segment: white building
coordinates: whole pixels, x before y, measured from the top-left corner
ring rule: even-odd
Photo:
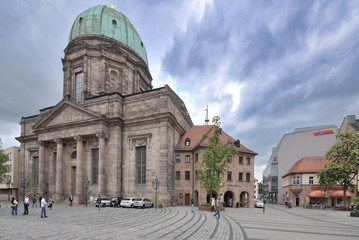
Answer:
[[[283,203],[285,198],[282,187],[282,183],[281,179],[283,175],[285,175],[295,162],[304,157],[309,156],[325,156],[327,151],[335,143],[337,131],[338,133],[337,126],[333,125],[325,125],[321,126],[315,126],[311,127],[297,128],[291,133],[284,134],[277,146],[272,149],[272,154],[264,171],[263,172],[263,180],[268,180],[263,184],[267,186],[268,200],[274,203]]]

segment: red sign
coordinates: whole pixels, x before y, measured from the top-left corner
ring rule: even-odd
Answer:
[[[334,132],[334,130],[326,130],[324,131],[319,131],[312,133],[316,136],[329,134],[333,134]]]

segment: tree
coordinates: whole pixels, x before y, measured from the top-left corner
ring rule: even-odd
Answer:
[[[6,171],[7,173],[7,168],[5,164],[7,162],[8,158],[9,157],[5,154],[4,153],[2,147],[2,142],[0,138],[0,182],[2,182],[4,178]]]
[[[322,185],[330,185],[339,184],[343,187],[344,203],[346,206],[348,205],[346,195],[346,193],[349,187],[354,188],[353,181],[358,174],[359,166],[359,132],[349,132],[347,133],[342,133],[338,135],[339,141],[334,144],[329,150],[326,155],[327,158],[330,162],[326,164],[326,166],[318,172],[319,183]]]
[[[224,174],[227,172],[228,164],[232,159],[232,155],[237,153],[238,151],[234,146],[225,144],[220,142],[220,137],[222,133],[222,129],[220,127],[220,117],[215,116],[212,121],[214,125],[209,135],[204,135],[202,139],[208,139],[208,147],[204,152],[202,156],[203,160],[201,164],[202,169],[197,169],[196,172],[197,179],[199,179],[203,188],[207,190],[208,193],[211,197],[213,192],[218,191],[222,187]]]

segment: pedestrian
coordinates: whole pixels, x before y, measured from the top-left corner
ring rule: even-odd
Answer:
[[[99,195],[96,200],[96,204],[98,208],[99,211],[101,207],[101,198]]]
[[[211,212],[214,212],[215,210],[215,199],[213,196],[211,199]]]
[[[216,210],[216,214],[215,212],[214,216],[217,216],[217,220],[220,219],[220,197],[218,197],[216,201],[216,206],[215,204]]]
[[[45,197],[40,197],[41,199],[40,203],[41,211],[41,218],[45,218],[47,217],[46,212],[46,205],[47,205]]]
[[[192,198],[191,200],[191,209],[193,213],[194,211],[194,202]]]
[[[49,202],[48,207],[51,211],[53,206],[54,201],[53,201],[52,197],[50,197],[48,202],[48,204]]]
[[[29,200],[30,199],[26,196],[25,195],[24,202],[24,211],[23,215],[28,215]]]
[[[34,205],[37,209],[37,202],[36,195],[34,195],[32,199],[32,208],[34,208]]]
[[[11,214],[14,215],[19,215],[17,214],[18,202],[15,198],[14,196],[11,201]]]
[[[70,206],[72,206],[73,200],[73,195],[70,195],[69,198]]]

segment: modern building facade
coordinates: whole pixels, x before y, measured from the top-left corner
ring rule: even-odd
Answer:
[[[293,206],[297,206],[318,207],[322,206],[331,207],[335,207],[333,208],[344,206],[344,195],[342,186],[338,185],[332,186],[323,186],[319,184],[317,174],[328,162],[325,156],[319,156],[315,157],[303,157],[294,164],[282,178],[283,182],[284,201],[291,202]],[[352,194],[350,187],[346,194],[349,203],[351,202]],[[356,182],[356,178],[353,182]]]
[[[271,156],[263,173],[263,178],[264,184],[268,190],[267,195],[269,202],[276,203],[284,203],[286,196],[285,192],[283,192],[283,184],[281,180],[282,176],[285,175],[295,162],[304,157],[309,156],[325,156],[330,147],[335,143],[336,135],[338,131],[336,125],[325,125],[321,126],[300,128],[296,128],[292,133],[288,133],[284,135],[276,147],[273,148]]]
[[[126,16],[112,8],[100,5],[82,12],[75,20],[70,32],[69,42],[64,51],[63,66],[63,98],[57,105],[40,110],[39,114],[21,118],[21,134],[17,139],[21,144],[21,150],[19,170],[21,181],[28,181],[28,191],[33,194],[50,195],[57,201],[62,201],[70,194],[74,195],[74,202],[81,203],[85,201],[85,195],[104,196],[120,196],[127,197],[138,196],[158,199],[159,204],[168,205],[175,198],[175,177],[174,150],[180,138],[193,124],[184,103],[168,85],[153,90],[145,46],[136,30]],[[156,193],[152,185],[156,179]]]
[[[21,185],[19,181],[19,166],[20,148],[15,146],[3,150],[4,154],[7,155],[8,160],[5,164],[6,168],[7,168],[7,172],[4,177],[2,182],[0,182],[0,190],[1,198],[4,199],[8,198],[13,195],[18,196],[18,190],[20,185]]]
[[[175,158],[176,156],[175,171],[176,178],[175,185],[175,191],[176,201],[186,205],[190,205],[190,199],[193,199],[195,204],[200,204],[210,202],[210,197],[206,190],[202,188],[200,182],[196,177],[195,173],[197,169],[201,168],[202,160],[202,156],[208,145],[208,139],[202,139],[205,134],[210,135],[214,127],[213,125],[202,125],[200,126],[192,126],[181,138],[175,149]],[[226,207],[233,207],[237,205],[244,207],[254,207],[254,164],[256,153],[249,149],[237,140],[232,137],[222,130],[220,141],[224,144],[230,144],[238,149],[238,153],[232,157],[232,161],[228,166],[227,174],[223,180],[223,186],[212,196],[216,197],[220,196]]]

